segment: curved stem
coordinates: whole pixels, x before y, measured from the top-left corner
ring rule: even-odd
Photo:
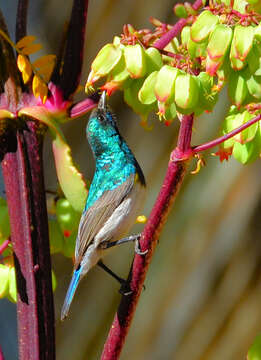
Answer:
[[[192,148],[192,152],[195,154],[199,152],[204,151],[211,148],[216,146],[231,138],[244,130],[258,121],[260,121],[261,119],[261,114],[260,114],[255,117],[251,119],[242,125],[230,132],[218,138],[206,143],[196,146]]]
[[[73,119],[77,117],[81,116],[85,114],[97,106],[100,96],[98,92],[95,92],[94,94],[72,106],[69,113],[70,118]]]
[[[1,244],[0,249],[0,256],[8,246],[10,242],[10,241],[11,240],[7,239]]]
[[[184,18],[180,19],[171,29],[158,40],[153,44],[153,47],[158,48],[156,49],[162,50],[170,43],[172,39],[178,35],[191,19],[190,17],[185,19]],[[203,0],[196,0],[192,6],[194,10],[198,10],[203,6],[202,1]]]
[[[131,324],[142,289],[146,274],[158,241],[159,236],[166,221],[172,205],[177,195],[184,178],[188,161],[182,160],[175,160],[169,162],[166,174],[162,186],[141,237],[140,243],[141,251],[148,250],[147,254],[143,256],[136,254],[133,263],[129,276],[132,293],[127,296],[122,296],[118,309],[105,344],[101,359],[104,360],[115,360],[119,358],[122,349]],[[190,150],[191,137],[193,120],[193,115],[187,115],[182,118],[177,147],[180,152],[186,152]]]

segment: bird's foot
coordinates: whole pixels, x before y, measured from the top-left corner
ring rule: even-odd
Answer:
[[[127,296],[133,293],[132,292],[132,291],[130,287],[130,282],[127,280],[123,280],[121,284],[121,286],[119,290],[119,293],[122,295]]]
[[[141,235],[138,235],[140,236],[136,239],[135,240],[135,253],[141,256],[143,256],[147,254],[148,253],[148,249],[147,249],[143,251],[141,251],[139,240],[140,240]]]

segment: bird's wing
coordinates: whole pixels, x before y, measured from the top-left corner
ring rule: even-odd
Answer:
[[[134,182],[134,175],[131,175],[126,181],[114,189],[105,191],[98,200],[96,200],[94,204],[83,213],[79,226],[78,234],[76,243],[75,256],[75,268],[79,265],[83,256],[91,242],[93,241],[96,235],[113,212],[130,192],[132,190]],[[103,241],[110,240],[105,238],[104,238]]]

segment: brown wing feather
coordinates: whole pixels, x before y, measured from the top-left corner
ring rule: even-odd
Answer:
[[[82,215],[81,220],[79,226],[78,234],[76,242],[75,255],[75,268],[77,268],[80,263],[83,256],[86,250],[97,234],[103,225],[108,219],[112,214],[116,207],[118,207],[125,197],[129,194],[132,189],[134,182],[134,175],[131,175],[124,183],[111,191],[104,192],[102,196]],[[105,238],[103,241],[110,240]]]

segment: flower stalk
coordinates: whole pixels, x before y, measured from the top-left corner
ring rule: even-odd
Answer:
[[[161,188],[141,237],[140,243],[141,251],[149,250],[144,256],[135,254],[133,264],[129,275],[130,285],[132,293],[126,296],[122,296],[121,300],[103,350],[101,360],[115,360],[119,358],[122,349],[131,324],[142,289],[148,268],[151,261],[162,230],[185,176],[188,160],[186,156],[186,160],[181,160],[177,159],[169,161],[167,171]],[[186,154],[191,148],[191,139],[193,120],[194,115],[184,115],[182,118],[176,150],[178,149],[179,154],[183,153]]]

